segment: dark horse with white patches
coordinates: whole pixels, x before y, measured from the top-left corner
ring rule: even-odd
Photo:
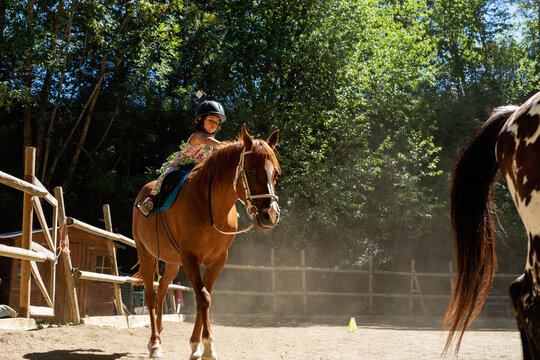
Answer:
[[[145,217],[134,208],[132,230],[138,254],[140,268],[137,275],[144,281],[146,301],[150,316],[151,334],[149,345],[150,357],[162,357],[161,340],[163,302],[169,283],[174,279],[181,265],[192,284],[197,304],[197,314],[190,342],[191,350],[190,360],[215,360],[217,356],[214,349],[210,326],[209,310],[214,284],[226,261],[229,248],[237,231],[238,217],[235,204],[239,198],[245,203],[248,213],[259,229],[270,230],[278,223],[280,211],[277,202],[278,198],[274,193],[276,179],[281,169],[273,150],[277,144],[279,131],[274,131],[267,141],[252,139],[243,125],[241,141],[226,145],[218,149],[206,160],[195,168],[186,179],[177,198],[167,211]],[[153,290],[154,273],[159,259],[166,263],[156,295]],[[154,182],[145,185],[139,193],[135,203],[151,192]],[[201,265],[205,266],[203,277],[200,272]]]
[[[460,332],[456,346],[457,352],[465,330],[478,314],[488,294],[496,266],[496,258],[494,245],[492,184],[498,168],[503,175],[528,235],[528,252],[524,273],[511,284],[509,292],[514,306],[518,327],[521,334],[524,359],[540,359],[540,92],[520,107],[511,106],[496,108],[491,116],[463,146],[454,165],[451,187],[451,222],[457,255],[457,269],[454,290],[444,324],[450,323],[445,353],[450,346],[456,331]]]

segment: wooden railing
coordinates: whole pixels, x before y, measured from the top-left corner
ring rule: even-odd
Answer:
[[[373,259],[370,255],[368,262],[368,269],[363,270],[322,268],[306,266],[305,251],[301,249],[300,256],[300,266],[276,266],[275,261],[274,249],[270,249],[270,266],[240,265],[226,264],[224,269],[260,272],[270,272],[270,283],[267,291],[239,290],[224,290],[217,287],[212,294],[219,294],[243,296],[259,296],[272,297],[272,313],[277,314],[277,301],[279,296],[296,296],[301,298],[303,315],[308,316],[308,297],[337,297],[364,298],[368,300],[367,315],[374,315],[374,300],[379,298],[408,300],[409,314],[413,314],[413,302],[418,301],[424,315],[429,315],[425,305],[425,300],[449,300],[452,292],[455,276],[451,260],[448,266],[449,271],[440,273],[424,272],[417,272],[415,260],[411,260],[411,266],[410,271],[390,271],[374,269]],[[312,273],[333,274],[344,274],[361,276],[366,278],[366,287],[368,291],[360,292],[353,289],[349,292],[323,291],[311,291],[308,286],[307,275]],[[404,293],[374,292],[377,283],[376,278],[379,276],[393,276],[400,277],[409,282],[408,292]],[[437,278],[448,279],[448,292],[443,294],[430,294],[422,291],[420,278]],[[277,274],[282,272],[295,272],[300,273],[301,278],[298,290],[279,290],[277,282]],[[500,304],[511,301],[508,295],[493,295],[489,294],[488,299]],[[495,274],[495,278],[501,278],[510,280],[517,278],[519,274]]]
[[[71,320],[74,324],[80,324],[80,316],[75,283],[74,279],[111,282],[114,284],[114,302],[118,314],[124,314],[125,307],[122,303],[121,293],[119,285],[126,282],[138,282],[136,278],[119,276],[116,258],[115,241],[135,247],[134,240],[113,232],[110,214],[109,205],[103,205],[105,225],[107,229],[104,230],[66,216],[62,188],[57,186],[54,190],[55,196],[50,194],[35,176],[35,159],[36,149],[29,146],[26,150],[25,167],[25,179],[21,180],[0,170],[0,183],[24,192],[23,206],[22,237],[21,247],[9,246],[0,243],[0,256],[21,259],[20,302],[18,317],[54,317],[54,309],[56,269],[56,264],[59,257],[63,260],[68,297],[70,302]],[[102,274],[73,268],[69,248],[69,237],[67,229],[68,224],[105,240],[108,244],[108,250],[112,268],[112,274]],[[31,274],[35,280],[49,307],[30,306]],[[33,221],[34,210],[42,229],[48,249],[32,241]],[[46,287],[36,263],[36,262],[51,261],[50,287]],[[48,225],[40,201],[41,197],[53,206],[52,223],[52,231]],[[190,291],[188,287],[170,284],[168,289]]]
[[[25,154],[25,166],[24,181],[6,173],[0,171],[0,183],[24,192],[22,222],[22,235],[21,248],[4,245],[0,245],[0,256],[9,257],[21,260],[20,298],[18,316],[27,318],[31,316],[54,316],[56,257],[58,226],[58,200],[48,192],[35,176],[35,162],[36,148],[28,147]],[[32,275],[49,307],[43,307],[34,306],[30,304],[31,282]],[[33,218],[34,210],[40,224],[47,243],[48,249],[37,244],[32,241]],[[35,262],[51,261],[50,285],[47,287]],[[53,207],[52,220],[52,231],[50,231],[41,204],[42,197]]]
[[[112,265],[112,274],[105,274],[88,271],[71,267],[69,271],[73,278],[83,280],[105,282],[113,283],[114,293],[114,301],[117,314],[123,315],[127,312],[127,308],[122,302],[120,284],[129,283],[137,283],[141,286],[140,279],[128,276],[119,276],[114,241],[120,242],[131,247],[135,247],[135,241],[127,237],[112,231],[112,224],[109,205],[105,204],[103,208],[106,230],[104,230],[70,217],[65,219],[67,224],[75,228],[96,236],[105,240],[108,244],[109,257]],[[193,291],[188,287],[173,284],[169,284],[168,289],[174,290]],[[158,287],[158,282],[154,282],[154,286]],[[172,297],[172,291],[168,294]]]

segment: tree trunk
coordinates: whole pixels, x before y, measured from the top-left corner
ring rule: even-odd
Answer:
[[[41,175],[43,184],[47,187],[49,177],[46,176],[48,168],[48,161],[52,139],[52,133],[63,89],[63,84],[65,76],[69,54],[69,48],[71,37],[71,33],[72,25],[75,13],[79,4],[79,1],[73,1],[71,10],[64,34],[65,43],[63,49],[65,53],[64,55],[62,72],[59,81],[55,104],[49,121],[45,143],[44,155],[43,156]]]
[[[93,115],[94,109],[101,90],[102,85],[104,76],[101,74],[100,78],[96,87],[98,89],[92,99],[86,116],[84,126],[71,163],[68,171],[69,177],[73,174],[77,165],[80,155],[82,148],[84,145],[88,132]],[[106,63],[107,56],[104,56],[102,66]],[[104,66],[101,67],[104,68]]]
[[[36,169],[40,168],[43,152],[45,133],[47,125],[46,119],[50,93],[54,68],[56,64],[56,59],[55,60],[47,69],[42,88],[39,104],[39,117],[37,125],[36,144],[37,151],[36,154]],[[57,44],[61,22],[63,15],[64,6],[63,1],[59,1],[52,29],[53,36],[49,48],[49,53],[53,55],[56,58],[57,48]],[[43,178],[43,173],[39,178]]]
[[[72,128],[68,136],[65,140],[60,150],[56,155],[47,177],[47,183],[50,183],[54,174],[56,166],[70,141],[79,125],[82,119],[94,98],[94,96],[97,96],[96,93],[99,93],[102,81],[102,78],[100,77],[97,84],[95,85],[93,90],[83,108],[76,122]],[[64,182],[64,185],[67,185],[67,182]]]
[[[0,42],[2,42],[4,37],[3,35],[3,31],[5,26],[5,20],[7,5],[7,0],[0,0]]]
[[[85,142],[92,119],[95,106],[96,103],[101,91],[101,87],[104,80],[104,77],[115,71],[122,62],[125,56],[121,56],[117,61],[114,68],[109,73],[105,73],[108,58],[108,54],[105,54],[102,59],[99,75],[98,82],[93,92],[93,97],[91,96],[90,105],[87,112],[83,129],[68,171],[69,176],[64,182],[65,187],[67,187],[71,176],[75,171],[82,150]],[[117,33],[119,34],[123,33],[131,17],[126,13],[122,20]]]
[[[23,130],[23,146],[24,148],[32,146],[32,108],[31,99],[30,97],[24,107]],[[23,67],[24,75],[24,85],[27,91],[30,91],[33,77],[33,68],[32,47],[29,47],[25,58]],[[33,39],[34,11],[34,0],[29,0],[27,7],[27,35],[28,39]]]

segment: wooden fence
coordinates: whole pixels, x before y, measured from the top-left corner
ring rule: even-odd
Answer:
[[[18,312],[20,317],[41,316],[54,316],[56,257],[58,226],[58,200],[48,192],[35,176],[35,148],[27,148],[25,155],[25,164],[24,181],[0,171],[0,183],[23,192],[22,241],[20,248],[11,246],[0,245],[0,256],[21,259],[20,299]],[[34,210],[42,229],[47,243],[48,249],[32,242],[33,217]],[[48,305],[47,307],[30,305],[31,281],[32,275]],[[49,287],[45,284],[36,263],[36,262],[52,261]],[[41,197],[53,206],[52,217],[52,231],[50,231],[44,213],[41,202]]]
[[[108,241],[109,247],[109,256],[111,260],[112,270],[112,274],[107,274],[99,273],[72,268],[71,272],[76,279],[85,280],[107,282],[113,283],[115,304],[117,314],[124,315],[127,310],[125,305],[122,302],[120,284],[129,283],[135,283],[141,280],[128,276],[119,276],[118,272],[115,247],[113,242],[116,241],[120,242],[131,247],[135,247],[135,241],[120,234],[112,232],[112,222],[111,222],[109,205],[103,205],[105,223],[107,230],[103,230],[73,218],[66,218],[67,224]],[[192,291],[191,288],[170,283],[168,287],[169,290],[175,290]],[[170,303],[174,303],[173,295],[172,291],[169,291]],[[157,287],[159,283],[154,281],[154,286]]]
[[[270,266],[237,265],[227,264],[224,269],[270,273],[270,291],[228,290],[216,288],[213,293],[220,294],[242,296],[260,296],[272,298],[272,312],[277,315],[277,302],[279,297],[286,296],[295,296],[301,299],[302,305],[302,316],[315,315],[308,313],[308,299],[316,297],[339,297],[367,299],[367,315],[374,315],[374,301],[379,298],[386,299],[401,299],[408,302],[409,315],[413,313],[413,302],[418,301],[424,315],[429,315],[425,305],[425,300],[449,300],[453,289],[455,276],[452,262],[448,262],[448,272],[435,273],[429,272],[416,272],[415,259],[411,260],[410,271],[388,271],[375,269],[372,256],[368,258],[368,269],[362,270],[321,268],[306,266],[305,251],[301,249],[300,256],[300,266],[276,266],[274,249],[270,249]],[[314,273],[329,274],[346,274],[366,278],[366,284],[367,291],[362,292],[353,290],[349,292],[323,291],[313,291],[308,288],[307,276]],[[377,283],[376,278],[381,276],[397,277],[408,283],[408,292],[404,293],[392,292],[393,293],[373,291]],[[301,285],[298,290],[279,290],[277,285],[277,273],[292,272],[300,273]],[[421,287],[421,278],[436,278],[448,281],[448,292],[444,294],[433,294],[425,293]],[[487,304],[504,305],[510,304],[510,299],[508,295],[499,295],[489,294]],[[519,274],[495,274],[495,278],[511,280],[517,278]]]
[[[79,309],[74,279],[109,282],[113,283],[115,308],[118,314],[124,314],[125,307],[122,303],[119,284],[128,282],[132,283],[139,280],[132,277],[118,276],[115,241],[134,247],[136,243],[131,239],[113,232],[110,214],[109,205],[103,206],[106,231],[66,216],[62,188],[57,186],[54,190],[55,196],[50,194],[35,176],[35,148],[30,147],[26,149],[25,168],[25,181],[0,171],[0,183],[24,192],[22,231],[22,241],[21,248],[0,244],[0,256],[21,259],[20,302],[18,317],[54,317],[54,309],[56,269],[57,260],[62,257],[71,313],[71,320],[75,325],[80,323]],[[67,224],[103,239],[108,242],[108,251],[112,270],[112,274],[102,274],[73,268],[70,255]],[[49,307],[30,306],[31,280],[31,274],[35,280]],[[39,221],[49,248],[49,250],[32,241],[33,217],[34,211]],[[45,284],[36,264],[47,260],[52,262],[49,289]],[[43,198],[53,206],[52,223],[52,229],[50,231],[39,198]],[[170,284],[168,289],[191,291],[188,287]]]

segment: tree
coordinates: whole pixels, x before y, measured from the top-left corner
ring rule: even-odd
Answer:
[[[3,156],[2,170],[19,175],[24,141],[38,147],[41,156],[40,177],[47,186],[66,185],[72,215],[91,222],[101,216],[101,203],[110,203],[117,228],[129,235],[132,202],[141,185],[153,178],[165,159],[190,135],[197,103],[194,94],[199,88],[225,105],[228,119],[218,137],[233,140],[244,122],[253,136],[264,138],[275,129],[281,129],[279,150],[283,173],[278,185],[282,215],[280,224],[267,238],[274,246],[308,249],[308,257],[319,257],[320,265],[349,267],[365,265],[368,254],[376,255],[380,266],[401,267],[414,256],[420,266],[441,271],[440,264],[452,258],[447,206],[449,174],[455,154],[471,132],[486,119],[492,107],[512,102],[520,104],[535,89],[536,50],[531,40],[537,33],[531,22],[521,38],[509,27],[505,0],[449,1],[445,0],[291,1],[270,0],[244,1],[120,1],[90,2],[50,0],[33,4],[0,0],[0,137],[0,152]],[[519,222],[506,214],[514,208],[506,199],[499,209],[509,221],[506,232],[517,235]],[[255,233],[236,239],[243,244],[260,242],[260,235]],[[17,206],[16,196],[2,194],[2,199]],[[16,220],[18,214],[2,209],[2,216]],[[500,260],[508,265],[513,254]]]

